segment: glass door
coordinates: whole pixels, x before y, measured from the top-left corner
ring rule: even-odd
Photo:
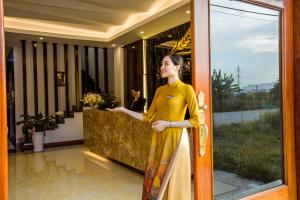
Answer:
[[[267,190],[284,184],[283,143],[281,97],[281,88],[280,29],[280,11],[261,7],[238,1],[222,0],[211,0],[210,7],[211,67],[212,89],[213,145],[214,189],[214,199],[237,199]]]
[[[293,153],[293,128],[291,121],[291,101],[287,96],[292,89],[289,85],[292,65],[288,64],[287,55],[289,44],[286,38],[288,33],[286,8],[276,7],[256,1],[218,0],[205,0],[198,2],[194,0],[192,5],[193,13],[192,19],[193,45],[193,63],[194,67],[193,84],[198,95],[199,106],[203,124],[202,128],[194,131],[195,185],[195,199],[235,200],[240,199],[292,199],[295,194],[294,166]]]

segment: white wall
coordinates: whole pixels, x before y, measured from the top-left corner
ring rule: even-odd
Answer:
[[[45,101],[44,78],[44,68],[43,51],[43,47],[42,43],[37,43],[36,49],[37,51],[37,77],[38,85],[37,83],[38,95],[38,113],[45,113]]]
[[[28,113],[29,115],[33,115],[35,114],[34,107],[34,82],[33,63],[33,59],[32,46],[31,42],[26,42],[26,68],[27,86],[27,103]],[[19,81],[17,80],[16,80],[14,81]],[[14,59],[16,58],[15,56]],[[21,66],[22,68],[22,65]]]
[[[83,123],[82,112],[78,113],[76,113],[74,114],[74,118],[66,118],[65,120],[65,124],[61,125],[59,125],[58,129],[46,132],[46,135],[44,143],[50,143],[66,141],[82,140],[83,138]]]
[[[48,74],[48,97],[49,113],[54,113],[55,111],[55,104],[54,87],[54,71],[53,54],[53,45],[51,44],[47,44],[47,52]]]
[[[69,82],[68,80],[69,86],[69,110],[72,110],[72,106],[75,105],[76,105],[76,95],[75,78],[75,57],[74,52],[75,54],[75,49],[73,45],[69,45],[68,48],[68,66],[69,66],[68,70]]]
[[[14,59],[14,70],[15,90],[15,111],[16,121],[20,121],[20,117],[18,117],[24,113],[23,106],[24,101],[23,100],[23,79],[22,60],[22,51],[21,44],[17,46],[16,45],[13,49]],[[22,135],[22,131],[21,126],[16,126],[16,138],[18,138]]]
[[[66,119],[66,124],[60,125],[58,130],[53,131],[47,135],[45,143],[75,140],[82,139],[83,135],[82,122],[82,114],[78,113],[75,113],[75,118]],[[14,56],[15,97],[15,111],[16,121],[20,121],[20,115],[24,113],[23,98],[23,80],[22,57],[22,51],[21,42],[13,48]],[[26,67],[27,89],[27,106],[29,115],[34,115],[34,79],[33,62],[32,45],[31,41],[26,41]],[[39,112],[45,112],[44,71],[43,47],[41,42],[37,42],[37,60],[38,82],[38,106]],[[48,98],[49,114],[55,113],[54,81],[53,44],[47,44],[47,58],[48,80]],[[68,45],[69,92],[70,110],[76,103],[75,72],[75,57],[74,52],[76,48],[72,45]],[[114,91],[114,50],[109,50],[108,68],[109,66],[109,91]],[[104,91],[104,64],[103,49],[99,48],[98,50],[99,66],[99,85],[102,91]],[[57,45],[58,50],[57,51],[58,71],[65,71],[64,66],[64,47],[62,43]],[[58,87],[59,111],[65,111],[65,87]],[[89,63],[90,75],[95,79],[95,70],[94,48],[89,48]],[[80,96],[82,96],[81,91],[81,66],[85,66],[84,59],[84,48],[79,45],[79,78]],[[18,138],[22,137],[22,133],[21,126],[17,126],[16,132],[17,144],[18,142]]]

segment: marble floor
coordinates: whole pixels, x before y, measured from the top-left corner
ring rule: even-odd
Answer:
[[[74,147],[56,148],[52,148],[41,153],[13,154],[9,156],[9,200],[136,200],[141,199],[143,176],[114,162],[108,160],[92,153],[82,146],[72,146]],[[223,183],[220,178],[230,176],[221,172],[215,172],[215,183],[214,187],[216,195],[230,192],[238,189],[238,185]]]

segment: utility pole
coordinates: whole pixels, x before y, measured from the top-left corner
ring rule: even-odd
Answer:
[[[241,98],[240,94],[241,90],[240,85],[240,81],[241,75],[240,77],[241,70],[240,72],[240,67],[238,64],[237,69],[237,75],[238,89],[238,95],[239,93],[238,97]],[[240,109],[241,119],[242,124],[243,122],[243,108],[241,103],[241,109],[240,107],[241,111]]]
[[[240,67],[238,64],[237,69],[237,79],[238,85],[240,88]]]

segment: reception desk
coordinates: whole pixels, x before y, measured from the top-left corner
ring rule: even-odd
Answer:
[[[149,123],[137,120],[123,113],[115,113],[106,111],[102,111],[95,109],[83,110],[84,145],[90,149],[90,151],[101,156],[107,157],[144,172],[146,165],[146,163],[150,148],[153,131]],[[189,134],[190,138],[190,144],[191,142],[191,134]]]

